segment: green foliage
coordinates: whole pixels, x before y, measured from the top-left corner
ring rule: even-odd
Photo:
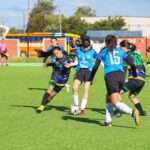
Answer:
[[[104,20],[102,21],[96,22],[92,25],[90,27],[91,30],[122,30],[125,25],[126,25],[124,19],[121,17],[109,17],[108,20]]]
[[[11,27],[9,31],[9,33],[15,34],[16,32],[17,34],[17,28],[13,27]]]
[[[44,31],[47,26],[48,22],[48,19],[47,21],[46,16],[51,15],[52,15],[55,9],[55,5],[54,7],[53,2],[52,0],[50,1],[39,1],[35,7],[33,8],[29,18],[29,20],[26,31],[29,32],[40,32]]]
[[[96,16],[96,11],[94,10],[89,6],[81,6],[76,10],[75,15],[75,16],[82,17],[91,17]]]
[[[74,16],[70,16],[72,17],[64,18],[64,19],[62,23],[63,25],[62,24],[63,28],[64,33],[65,32],[69,32],[73,33],[82,34],[86,33],[88,26],[88,24],[84,21],[79,18],[80,17]]]
[[[62,31],[65,32],[69,32],[81,34],[85,34],[88,30],[118,30],[122,29],[125,25],[124,19],[120,17],[109,17],[109,19],[107,20],[100,21],[93,24],[88,24],[83,20],[80,18],[83,17],[96,16],[96,12],[91,7],[87,6],[81,6],[75,11],[74,15],[70,17],[66,17],[62,15],[61,14],[62,24]],[[52,0],[48,1],[39,1],[36,6],[32,9],[27,27],[27,32],[45,32],[49,31],[54,32],[58,32],[59,30],[59,22],[60,20],[59,15],[55,15],[53,14],[56,7],[54,5]]]

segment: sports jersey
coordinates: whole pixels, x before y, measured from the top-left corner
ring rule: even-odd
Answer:
[[[129,50],[128,55],[131,56],[134,61],[135,67],[136,65],[137,78],[140,77],[138,78],[144,79],[146,75],[145,74],[146,71],[143,60],[142,60],[141,56],[138,52],[134,51],[130,51]],[[129,78],[133,78],[133,73],[131,69],[129,67],[129,72],[128,76]]]
[[[56,83],[61,84],[65,84],[68,80],[70,72],[70,68],[66,68],[65,65],[65,64],[70,62],[70,60],[69,56],[65,55],[64,56],[64,57],[60,59],[55,57],[56,56],[51,56],[50,61],[52,65],[53,69],[51,77],[51,80],[54,80]]]
[[[81,69],[87,69],[91,71],[93,68],[94,64],[94,60],[96,57],[96,51],[92,48],[87,51],[86,51],[81,47],[77,47],[76,52],[77,59],[78,63],[77,66],[77,71]]]
[[[108,48],[104,48],[98,53],[100,54],[98,54],[96,59],[97,59],[103,62],[104,66],[104,74],[107,75],[109,73],[119,71],[124,72],[123,65],[124,67],[124,59],[128,56],[126,52],[121,48],[114,48],[112,52],[110,52]]]

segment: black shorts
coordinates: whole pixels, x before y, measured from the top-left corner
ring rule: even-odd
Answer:
[[[4,53],[0,53],[1,58],[5,58],[8,59],[8,56]]]
[[[124,73],[120,71],[118,71],[110,73],[105,76],[105,82],[107,90],[107,95],[109,95],[109,96],[114,93],[119,92],[119,94],[122,89],[123,89],[124,81]]]
[[[129,95],[135,95],[135,96],[139,94],[143,88],[145,84],[145,81],[137,79],[130,79],[124,84],[123,91],[125,92],[129,92]]]
[[[90,71],[86,68],[84,69],[80,69],[80,70],[76,72],[75,76],[75,80],[76,79],[82,82],[91,81],[90,77],[91,75],[91,71]]]

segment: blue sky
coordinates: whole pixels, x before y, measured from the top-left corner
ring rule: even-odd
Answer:
[[[94,9],[96,10],[97,16],[106,16],[117,15],[122,16],[120,15],[131,16],[150,16],[150,0],[54,0],[54,2],[55,4],[62,13],[67,16],[73,15],[74,11],[80,6],[84,5],[88,5]],[[27,1],[29,0],[0,0],[0,23],[2,23],[11,26],[15,26],[21,28],[23,28],[25,21],[25,12],[27,8]],[[33,7],[37,0],[31,0],[31,6]]]

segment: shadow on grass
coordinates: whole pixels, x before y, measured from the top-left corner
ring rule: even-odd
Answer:
[[[85,108],[92,111],[97,112],[101,114],[105,115],[105,109],[104,108],[100,109],[102,108]]]
[[[69,108],[64,106],[57,106],[51,105],[47,105],[44,111],[49,111],[53,109],[58,110],[56,111],[67,112],[69,111]],[[37,106],[27,105],[9,105],[12,107],[25,108],[31,108],[35,110],[36,112]]]
[[[71,120],[79,122],[87,123],[91,124],[95,124],[101,126],[105,126],[104,123],[102,123],[105,121],[103,120],[105,119],[92,119],[83,117],[73,116],[63,116],[62,119],[68,121],[66,120]],[[114,124],[113,123],[112,128],[114,127],[123,128],[133,129],[136,129],[136,127],[129,126],[123,125],[119,125]],[[104,121],[103,122],[99,122],[102,121]]]
[[[104,126],[104,125],[102,122],[101,124],[99,120],[101,119],[97,120],[96,120],[88,118],[83,117],[71,116],[63,116],[62,119],[65,120],[72,120],[85,123],[98,124],[96,125]]]
[[[44,88],[28,88],[28,90],[32,90],[31,91],[33,90],[38,91],[46,91],[48,89]]]

